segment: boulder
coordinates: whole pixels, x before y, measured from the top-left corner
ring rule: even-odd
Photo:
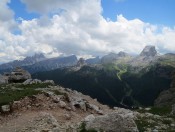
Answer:
[[[87,117],[85,117],[84,121],[87,122],[89,122],[95,119],[95,116],[92,114],[88,115]]]
[[[32,79],[28,79],[22,83],[25,85],[27,85],[31,83],[32,81]]]
[[[1,105],[1,110],[3,113],[10,112],[11,108],[10,110],[10,105],[3,105],[2,107]]]
[[[99,107],[93,104],[91,104],[87,103],[87,106],[88,108],[93,110],[97,113],[103,115],[103,111],[102,110],[101,111]]]
[[[28,79],[31,79],[31,74],[27,71],[26,71],[19,67],[18,67],[16,68],[15,69],[15,70],[11,72],[11,73],[7,75],[8,79],[8,81],[14,83],[19,82],[23,82]]]
[[[86,103],[88,102],[80,97],[74,97],[70,99],[71,101],[71,105],[81,109],[85,111],[86,111],[87,107],[86,109]]]
[[[54,85],[55,84],[53,80],[46,80],[42,83],[48,83]]]
[[[34,79],[29,83],[32,84],[42,83],[42,81],[38,79]]]
[[[133,119],[127,116],[125,116],[121,114],[116,113],[114,112],[115,113],[111,113],[104,115],[95,117],[95,118],[91,116],[93,118],[88,117],[84,118],[86,119],[86,129],[88,130],[95,129],[97,131],[102,131],[100,130],[107,132],[125,132],[127,131],[138,132],[137,126],[136,125]]]
[[[59,106],[62,108],[65,108],[67,104],[63,101],[60,100],[59,102]]]

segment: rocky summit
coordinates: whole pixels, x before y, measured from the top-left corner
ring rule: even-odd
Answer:
[[[146,46],[140,54],[140,56],[151,57],[153,57],[157,55],[157,50],[156,52],[155,46]]]

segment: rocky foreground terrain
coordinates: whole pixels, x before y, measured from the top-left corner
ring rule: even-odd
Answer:
[[[0,119],[0,131],[3,132],[93,132],[97,131],[110,132],[122,132],[129,131],[133,132],[142,131],[171,131],[175,130],[175,120],[174,116],[171,112],[171,109],[163,108],[141,108],[137,110],[131,110],[115,107],[110,109],[108,106],[100,104],[97,100],[90,97],[74,90],[73,90],[56,85],[55,86],[53,81],[47,80],[43,82],[39,80],[35,79],[29,79],[22,83],[15,83],[5,84],[1,85],[0,90],[0,104],[1,108]]]

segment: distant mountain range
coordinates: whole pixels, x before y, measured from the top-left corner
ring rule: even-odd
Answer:
[[[34,56],[26,57],[25,59],[21,60],[16,60],[8,63],[2,64],[0,66],[0,73],[6,72],[10,71],[16,67],[22,67],[27,70],[31,73],[36,73],[36,72],[53,70],[59,68],[67,67],[72,66],[76,66],[76,65],[78,61],[77,57],[74,55],[63,57],[47,58],[42,54],[35,54]],[[86,64],[89,65],[105,64],[114,63],[122,63],[130,65],[141,68],[147,66],[150,62],[154,62],[160,60],[164,58],[173,58],[175,55],[175,54],[167,54],[162,56],[158,56],[157,52],[154,46],[146,46],[140,54],[140,55],[134,57],[122,51],[117,54],[115,53],[108,53],[110,54],[103,56],[101,59],[100,57],[92,58],[85,60]]]
[[[47,71],[52,70],[63,67],[72,66],[76,64],[77,62],[78,61],[76,56],[75,55],[64,57],[47,58],[42,54],[35,54],[34,56],[28,57],[27,57],[23,60],[17,60],[7,63],[0,65],[0,73],[7,72],[8,72],[12,70],[16,67],[22,67],[26,70],[27,70],[31,73],[33,73],[41,71]]]

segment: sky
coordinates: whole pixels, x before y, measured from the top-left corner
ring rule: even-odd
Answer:
[[[139,54],[146,45],[154,45],[160,54],[169,53],[175,53],[175,19],[173,11],[175,8],[175,0],[33,0],[0,0],[0,63],[10,62],[9,61],[22,59],[27,56],[30,56],[36,53],[42,53],[49,57],[66,56],[74,54],[86,58],[105,55],[111,52],[117,53],[121,50],[130,54]]]

